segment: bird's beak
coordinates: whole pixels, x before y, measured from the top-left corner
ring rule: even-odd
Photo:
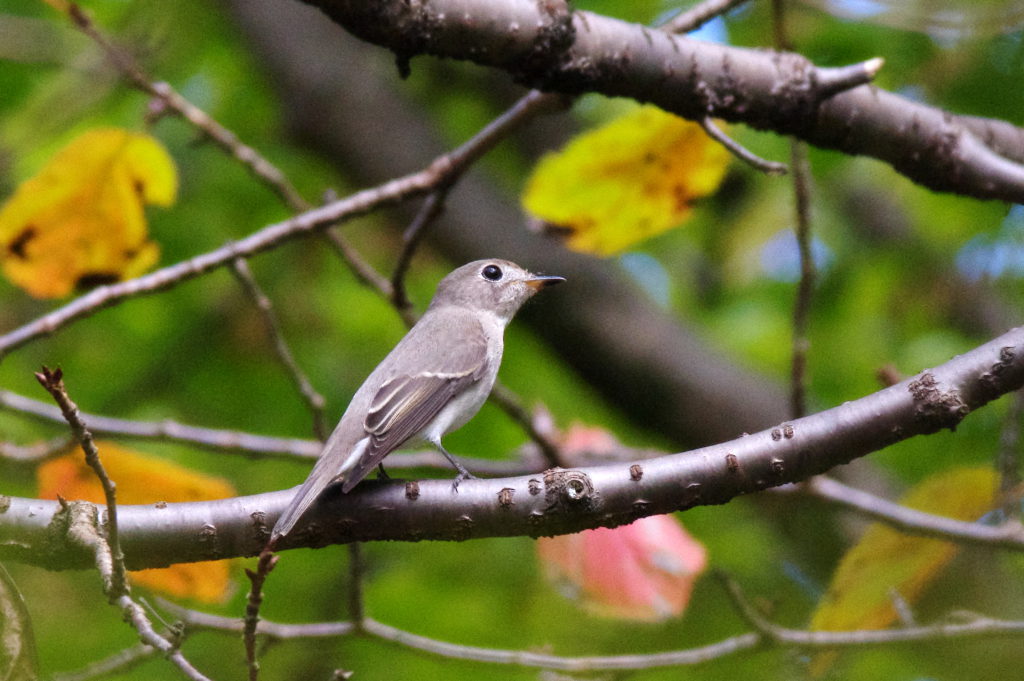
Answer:
[[[565,278],[558,276],[542,276],[532,275],[524,281],[526,284],[536,291],[565,281]]]

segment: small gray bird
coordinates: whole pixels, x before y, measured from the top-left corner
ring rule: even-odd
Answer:
[[[408,441],[423,440],[436,446],[459,471],[453,486],[471,475],[442,445],[441,437],[467,423],[479,410],[492,389],[502,357],[504,329],[518,309],[540,289],[563,281],[563,277],[535,275],[506,260],[480,260],[461,266],[442,279],[426,312],[359,388],[323,450],[315,466],[273,528],[270,545],[289,533],[304,513],[331,483],[342,482],[342,491],[347,493],[390,453]]]

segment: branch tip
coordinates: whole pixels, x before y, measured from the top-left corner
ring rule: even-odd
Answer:
[[[698,122],[707,135],[722,145],[737,158],[758,170],[771,175],[785,175],[788,171],[788,167],[783,163],[764,159],[744,147],[730,137],[716,125],[710,117],[706,117]]]
[[[878,74],[885,64],[885,59],[882,57],[875,57],[864,62],[863,62],[862,66],[864,70],[868,75],[871,80]]]

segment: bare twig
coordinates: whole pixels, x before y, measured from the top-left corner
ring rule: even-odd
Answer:
[[[793,322],[793,339],[791,373],[791,412],[794,419],[807,414],[807,359],[810,343],[807,333],[813,289],[816,276],[811,243],[810,202],[810,178],[805,143],[791,138],[791,161],[796,210],[796,239],[798,246],[800,265],[800,276],[794,305]]]
[[[291,239],[433,190],[452,181],[514,129],[537,114],[549,109],[562,99],[530,93],[462,145],[438,157],[422,170],[356,193],[321,207],[309,210],[285,221],[270,225],[238,241],[137,278],[99,287],[61,307],[0,337],[0,358],[31,341],[53,333],[71,323],[124,300],[166,289],[230,264],[239,257],[249,257]]]
[[[964,621],[879,630],[831,631],[811,631],[790,629],[771,622],[754,607],[744,595],[737,582],[723,573],[717,573],[738,612],[753,628],[776,644],[809,649],[851,648],[914,642],[975,638],[990,638],[1002,635],[1024,635],[1024,621],[998,619],[975,615]]]
[[[1010,399],[1000,437],[997,466],[1000,475],[999,490],[1000,504],[1004,521],[1015,519],[1019,521],[1021,513],[1020,436],[1020,422],[1024,408],[1024,392],[1017,390]]]
[[[184,656],[179,649],[180,638],[169,639],[156,631],[142,607],[131,598],[127,591],[118,594],[110,590],[115,581],[113,574],[114,561],[107,541],[97,531],[98,522],[96,506],[85,502],[73,502],[65,508],[69,518],[67,533],[70,539],[93,553],[97,567],[104,582],[104,588],[112,604],[120,609],[125,620],[135,628],[142,642],[156,649],[182,672],[190,681],[209,681],[207,677],[197,670]]]
[[[325,399],[313,386],[296,361],[285,339],[272,303],[255,280],[245,260],[240,258],[233,262],[233,271],[243,288],[259,311],[279,362],[285,369],[312,415],[313,421],[313,431],[318,440],[325,441],[328,434],[325,419]]]
[[[66,436],[60,436],[55,438],[30,445],[20,445],[13,443],[0,441],[0,459],[25,464],[36,465],[50,459],[64,455],[71,450],[74,440]]]
[[[824,476],[819,476],[805,482],[800,489],[826,501],[856,511],[908,533],[932,537],[961,543],[1018,550],[1024,549],[1024,531],[1019,523],[1011,521],[999,526],[993,526],[955,520],[947,517],[927,513],[906,507]]]
[[[65,506],[68,517],[67,534],[72,541],[92,551],[109,601],[120,609],[125,619],[135,628],[143,642],[158,649],[192,681],[205,681],[205,677],[183,656],[178,648],[180,640],[169,640],[155,630],[142,608],[130,597],[119,536],[116,496],[116,486],[104,469],[90,432],[82,420],[77,406],[69,397],[62,380],[62,372],[44,367],[35,376],[57,403],[85,453],[87,462],[101,482],[106,500],[106,514],[105,533],[101,534],[98,529],[101,525],[96,507],[83,501]]]
[[[371,265],[363,259],[356,249],[341,235],[339,230],[335,228],[330,228],[325,233],[328,241],[340,256],[348,265],[360,282],[369,287],[381,291],[387,297],[391,296],[389,280],[381,274]]]
[[[806,401],[807,379],[806,371],[809,342],[807,331],[815,274],[811,242],[810,196],[811,180],[805,144],[796,138],[790,138],[792,177],[794,190],[796,222],[795,235],[799,251],[800,275],[794,307],[791,373],[790,410],[793,418],[803,417],[807,411]],[[778,49],[791,49],[786,29],[784,0],[772,0],[772,23],[775,44]]]
[[[693,7],[682,12],[665,24],[659,27],[666,32],[675,33],[685,33],[695,30],[714,18],[747,1],[748,0],[704,0]]]
[[[577,673],[613,670],[635,670],[696,665],[758,648],[761,644],[761,636],[751,633],[729,637],[708,645],[664,653],[582,657],[566,657],[529,651],[496,649],[462,645],[441,641],[416,634],[367,618],[365,628],[368,634],[393,643],[442,657],[495,664],[548,669]]]
[[[364,559],[362,553],[362,543],[354,542],[348,545],[349,561],[348,606],[350,620],[357,631],[362,629],[365,618],[365,613],[363,593]]]
[[[92,469],[102,486],[105,498],[107,515],[105,540],[109,548],[112,560],[111,573],[112,581],[108,588],[108,593],[112,598],[128,592],[126,573],[119,537],[116,492],[116,485],[106,472],[91,434],[82,419],[77,405],[71,400],[64,386],[61,369],[51,370],[45,366],[34,375],[44,389],[51,394],[71,428],[72,433],[84,452],[87,465]]]
[[[151,439],[185,443],[219,451],[234,452],[253,456],[316,459],[321,450],[321,443],[310,440],[271,437],[238,431],[206,428],[184,424],[169,419],[155,422],[137,421],[103,416],[89,413],[80,415],[84,421],[88,422],[93,433],[139,439]],[[4,390],[0,390],[0,408],[50,422],[64,422],[60,410],[51,405]]]
[[[1024,621],[1002,620],[978,616],[964,622],[875,631],[820,632],[788,629],[771,623],[752,607],[734,582],[726,579],[726,587],[742,615],[756,631],[733,636],[708,645],[688,649],[651,654],[581,657],[561,656],[527,651],[496,649],[462,645],[425,637],[387,625],[371,618],[365,618],[363,630],[358,629],[349,622],[332,622],[301,624],[283,624],[260,621],[259,634],[282,640],[346,636],[357,633],[446,658],[572,672],[586,672],[612,670],[636,670],[701,664],[739,653],[748,652],[775,644],[808,648],[860,647],[914,641],[977,638],[1024,634]],[[241,627],[241,621],[187,609],[164,601],[164,606],[193,628],[237,632]]]
[[[309,205],[281,171],[251,147],[242,143],[236,135],[190,102],[168,84],[164,82],[156,82],[146,73],[129,52],[116,45],[102,33],[85,11],[78,4],[70,3],[69,15],[76,27],[96,43],[115,67],[132,86],[160,101],[162,112],[170,111],[179,116],[201,131],[218,146],[227,152],[280,197],[283,202],[296,212],[307,210]]]
[[[252,584],[248,596],[243,628],[243,638],[245,646],[249,681],[258,681],[260,665],[257,658],[256,641],[257,629],[260,621],[259,610],[263,600],[262,587],[267,577],[273,569],[279,558],[270,551],[264,551],[259,555],[256,571],[246,569],[246,574]]]
[[[145,643],[140,643],[117,652],[103,659],[92,663],[79,670],[56,674],[51,677],[51,681],[87,681],[101,677],[106,678],[117,673],[123,673],[157,654],[159,650]]]
[[[552,466],[564,466],[558,445],[545,433],[538,429],[529,411],[523,404],[521,398],[499,381],[496,381],[489,398],[499,406],[515,421],[519,424],[538,447],[545,460]]]
[[[721,144],[731,153],[742,161],[763,172],[774,175],[785,174],[788,170],[787,166],[782,163],[763,159],[744,147],[727,135],[714,122],[710,117],[705,117],[699,123],[707,135]]]
[[[90,431],[96,434],[111,435],[132,439],[159,440],[182,443],[227,453],[235,453],[254,458],[317,459],[322,449],[321,441],[268,437],[245,432],[197,427],[170,420],[156,422],[136,421],[82,413],[82,419],[90,424]],[[544,467],[544,462],[532,451],[523,451],[515,460],[498,460],[460,456],[473,469],[486,475],[505,476],[535,472]],[[55,407],[0,389],[0,407],[51,422],[64,422],[59,410]],[[415,452],[396,453],[389,455],[389,469],[434,468],[447,471],[451,468],[450,463],[434,449]],[[0,444],[0,458],[36,463],[48,456],[59,454],[59,444],[69,442],[66,436],[35,446],[23,447],[6,443]],[[629,452],[628,456],[635,459],[635,452]]]
[[[451,185],[440,187],[428,196],[403,235],[403,246],[396,263],[390,282],[391,293],[390,298],[392,304],[407,322],[411,312],[412,304],[408,298],[405,286],[405,278],[414,254],[428,227],[443,211],[444,203]]]
[[[508,665],[579,672],[607,670],[633,670],[698,664],[759,647],[762,636],[753,633],[727,638],[712,644],[691,649],[656,654],[589,657],[568,657],[525,651],[495,649],[461,645],[422,636],[387,625],[366,616],[364,629],[358,629],[350,622],[331,622],[300,624],[282,624],[261,620],[258,627],[258,633],[267,637],[282,640],[347,636],[356,633],[380,639],[442,657]],[[241,620],[196,611],[162,600],[161,605],[192,628],[236,632],[242,631]]]

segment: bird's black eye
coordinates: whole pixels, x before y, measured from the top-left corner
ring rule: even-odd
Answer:
[[[501,279],[503,275],[501,268],[492,264],[484,267],[481,273],[484,278],[491,281],[497,281]]]

